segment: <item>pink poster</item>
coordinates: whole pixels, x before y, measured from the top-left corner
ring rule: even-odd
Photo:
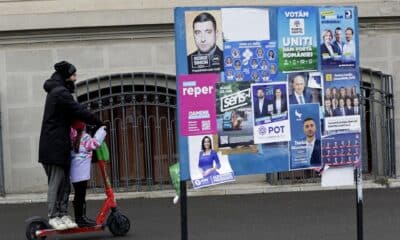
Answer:
[[[219,74],[191,74],[189,75],[180,75],[178,79],[179,83],[180,115],[180,123],[181,135],[188,136],[211,134],[217,134],[216,108],[215,83],[219,81]]]

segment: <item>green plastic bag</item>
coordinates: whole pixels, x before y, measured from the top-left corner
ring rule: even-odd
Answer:
[[[169,171],[173,186],[174,186],[176,192],[176,196],[175,196],[173,201],[175,205],[178,202],[180,194],[180,171],[179,162],[174,164],[169,167]]]
[[[96,155],[98,160],[103,160],[101,161],[108,162],[110,160],[110,156],[108,148],[106,143],[104,141],[96,151]]]

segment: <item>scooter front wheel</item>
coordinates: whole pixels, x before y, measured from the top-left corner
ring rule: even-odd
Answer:
[[[47,226],[44,222],[37,220],[39,221],[34,221],[29,223],[26,228],[26,236],[28,240],[43,240],[47,238],[45,237],[37,237],[36,235],[36,231],[38,230],[42,230],[47,228]]]
[[[119,212],[116,211],[111,213],[107,221],[107,224],[110,231],[114,236],[124,236],[129,232],[130,228],[130,221],[127,216]]]

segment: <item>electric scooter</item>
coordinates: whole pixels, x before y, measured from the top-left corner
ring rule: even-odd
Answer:
[[[63,230],[56,230],[50,226],[47,219],[37,216],[29,218],[25,222],[27,223],[26,230],[26,236],[28,240],[44,239],[48,236],[58,234],[68,234],[103,231],[107,227],[114,236],[123,236],[127,234],[130,229],[130,221],[127,216],[123,214],[118,210],[109,178],[107,174],[105,164],[110,160],[107,145],[103,142],[99,149],[96,150],[98,160],[97,164],[99,167],[105,187],[107,197],[102,208],[96,218],[96,225],[91,227],[80,227]]]

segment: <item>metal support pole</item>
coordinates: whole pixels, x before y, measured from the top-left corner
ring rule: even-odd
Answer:
[[[357,167],[355,171],[356,183],[356,195],[357,221],[357,240],[363,240],[363,192],[362,185],[363,187],[362,178],[362,172],[361,165]]]
[[[181,218],[181,240],[188,240],[188,235],[187,216],[187,193],[186,182],[184,181],[180,181],[180,200]]]

